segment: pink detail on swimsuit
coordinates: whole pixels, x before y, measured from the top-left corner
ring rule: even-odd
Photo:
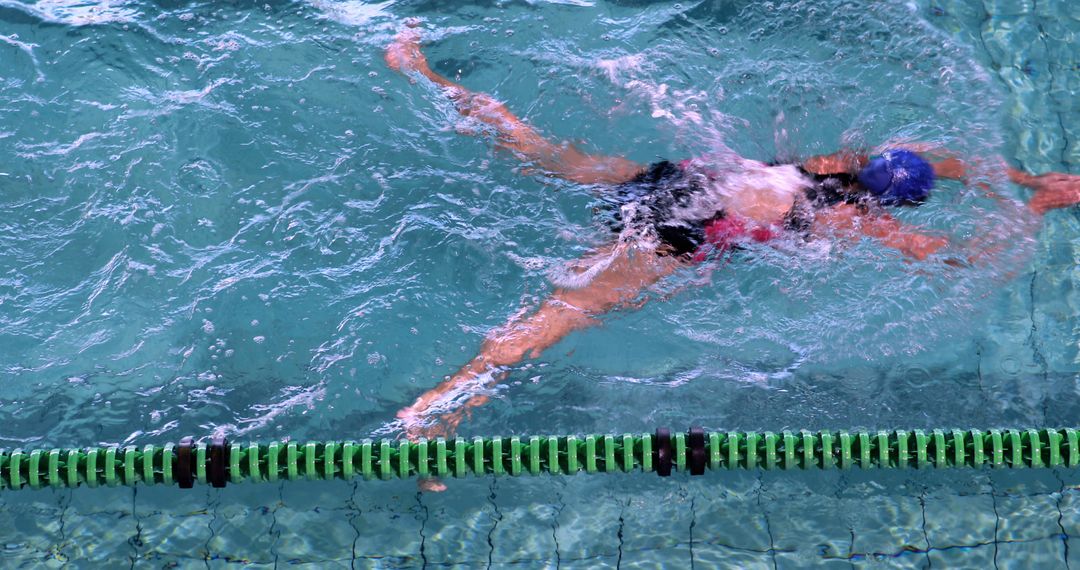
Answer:
[[[743,238],[748,238],[753,241],[761,243],[769,241],[778,237],[779,233],[766,226],[759,226],[747,227],[747,220],[739,216],[728,215],[708,222],[705,228],[705,235],[707,243],[698,248],[693,257],[693,262],[701,262],[705,260],[709,253],[715,249],[720,253],[724,253],[733,247],[737,241]]]

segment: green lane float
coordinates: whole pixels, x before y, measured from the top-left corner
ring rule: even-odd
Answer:
[[[665,477],[676,471],[700,476],[707,471],[744,469],[785,470],[804,469],[1054,468],[1080,465],[1080,430],[1073,428],[1047,429],[935,429],[931,430],[706,432],[700,428],[673,434],[664,427],[651,434],[483,437],[410,441],[380,440],[310,442],[230,443],[220,436],[196,443],[191,437],[163,445],[90,447],[75,449],[0,450],[0,490],[131,485],[174,485],[189,489],[197,483],[223,487],[230,483],[361,478],[365,480],[419,477],[455,477],[496,475],[654,472]]]

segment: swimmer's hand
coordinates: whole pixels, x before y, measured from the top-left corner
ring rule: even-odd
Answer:
[[[1015,177],[1014,181],[1033,189],[1035,193],[1028,205],[1031,210],[1038,214],[1044,214],[1049,211],[1074,205],[1080,203],[1080,176],[1071,174],[1055,173],[1049,173],[1037,176],[1022,174]]]
[[[420,48],[420,41],[419,20],[406,20],[406,27],[399,32],[392,43],[388,46],[384,56],[387,65],[393,70],[402,72],[417,71],[423,72],[428,69],[427,60]]]
[[[448,489],[447,488],[446,484],[436,477],[429,477],[419,479],[417,485],[419,490],[423,492],[442,492]]]
[[[405,407],[397,412],[396,417],[400,420],[406,439],[416,441],[422,437],[431,440],[439,437],[452,438],[461,422],[471,418],[472,409],[485,403],[490,399],[484,395],[473,395],[466,400],[456,409],[444,412],[434,408],[439,404],[420,397],[412,406]]]
[[[401,420],[405,438],[411,441],[415,442],[422,438],[433,440],[440,437],[452,439],[458,426],[466,415],[466,410],[462,409],[442,415],[434,415],[416,411],[411,407],[400,410],[397,414],[397,418]]]
[[[414,443],[422,438],[433,440],[440,438],[448,439],[453,437],[460,422],[467,417],[469,408],[458,409],[453,412],[432,417],[426,410],[421,401],[411,406],[404,408],[397,413],[397,418],[402,422],[405,438]],[[448,488],[438,477],[426,477],[418,480],[418,489],[423,492],[442,492]]]

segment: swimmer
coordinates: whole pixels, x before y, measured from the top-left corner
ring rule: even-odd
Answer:
[[[955,156],[909,145],[885,150],[874,157],[848,150],[808,159],[797,164],[769,164],[734,156],[717,161],[698,159],[642,165],[620,157],[589,155],[571,144],[550,142],[489,95],[472,92],[431,70],[420,46],[420,31],[411,23],[400,32],[384,54],[388,66],[416,80],[429,81],[440,87],[460,114],[489,126],[496,146],[549,175],[601,189],[603,200],[609,204],[615,240],[576,263],[576,271],[555,281],[556,289],[533,313],[515,317],[487,337],[477,356],[446,380],[397,413],[408,438],[450,436],[470,410],[487,402],[486,391],[503,377],[508,367],[537,356],[572,332],[597,325],[599,316],[616,309],[636,308],[642,292],[675,271],[753,242],[766,242],[782,237],[845,239],[872,238],[918,262],[938,254],[946,264],[963,265],[974,263],[991,251],[975,244],[967,256],[945,257],[950,240],[898,221],[888,210],[916,206],[928,200],[936,179],[966,179],[973,166]],[[1031,200],[1016,210],[1027,222],[1024,231],[1034,234],[1044,213],[1080,203],[1080,176],[1054,173],[1035,176],[1005,166],[1009,181],[1035,190]],[[431,481],[428,488],[439,489],[442,485]]]

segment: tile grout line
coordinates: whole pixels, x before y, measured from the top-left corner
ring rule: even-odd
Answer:
[[[928,537],[926,511],[926,503],[925,505],[926,492],[925,487],[919,495],[919,500],[921,515],[921,528],[926,546],[925,556],[927,564],[926,568],[932,568],[932,561],[929,555],[932,547]]]
[[[144,544],[142,540],[142,530],[141,521],[137,511],[137,499],[138,487],[134,485],[131,489],[132,493],[131,506],[131,513],[135,523],[135,535],[129,538],[128,542],[132,549],[130,569],[134,569],[139,556],[139,548]]]
[[[278,498],[277,502],[271,510],[271,525],[268,531],[272,539],[270,551],[273,556],[273,562],[275,570],[278,566],[279,560],[279,555],[277,551],[277,544],[281,534],[277,528],[278,522],[276,514],[278,510],[284,503],[283,499],[284,481],[278,485]]]
[[[417,491],[416,496],[417,507],[423,515],[420,519],[420,526],[419,530],[420,540],[419,552],[422,564],[422,570],[427,570],[429,562],[426,555],[426,536],[425,531],[429,521],[430,513],[428,508],[423,502],[423,491]]]
[[[552,520],[552,537],[555,545],[556,565],[556,570],[561,569],[561,549],[558,538],[559,520],[558,520],[563,510],[566,506],[561,492],[555,494],[558,502],[558,506],[555,510]]]
[[[362,511],[358,507],[356,503],[356,495],[358,488],[358,482],[354,480],[352,486],[352,491],[346,505],[354,513],[349,516],[349,522],[355,534],[351,547],[351,557],[350,568],[355,570],[357,559],[356,547],[361,535],[360,528],[358,522],[362,515]]]
[[[992,501],[992,505],[995,518],[995,522],[993,542],[994,547],[993,560],[995,570],[998,570],[998,559],[1000,539],[999,534],[1001,523],[1001,519],[997,504],[997,495],[992,476],[988,478],[991,490],[990,494]]]
[[[776,548],[775,541],[771,526],[771,522],[767,511],[764,507],[763,497],[764,493],[764,470],[758,473],[757,481],[758,485],[757,490],[757,504],[765,522],[765,526],[769,539],[769,547],[768,551],[772,564],[773,570],[778,570],[778,565],[776,557]]]
[[[488,498],[489,502],[492,506],[494,512],[492,518],[493,523],[487,534],[488,553],[487,568],[489,569],[493,568],[493,561],[494,549],[493,536],[497,528],[503,517],[496,501],[497,493],[496,493],[498,478],[492,477],[489,489],[490,491]]]
[[[618,547],[616,565],[617,570],[621,568],[621,566],[624,550],[624,534],[625,520],[624,515],[626,507],[630,505],[630,499],[627,499],[626,503],[621,505],[618,520],[619,525],[617,531],[617,543]]]
[[[213,558],[211,551],[211,543],[216,535],[216,530],[213,525],[217,520],[218,516],[217,507],[220,500],[220,491],[215,495],[212,487],[208,487],[206,492],[207,502],[207,508],[211,513],[211,519],[207,524],[210,534],[207,538],[204,544],[204,564],[208,570],[210,569],[210,562]]]
[[[692,514],[689,530],[689,540],[690,562],[691,570],[695,569],[694,535],[694,531],[696,524],[697,515],[696,508],[696,496],[692,496],[690,504],[691,516]]]
[[[1055,504],[1058,514],[1057,522],[1058,526],[1061,531],[1061,536],[1063,548],[1063,555],[1066,569],[1071,570],[1069,559],[1069,535],[1063,524],[1064,513],[1061,508],[1061,504],[1065,497],[1067,490],[1065,481],[1061,477],[1058,469],[1053,469],[1053,476],[1058,480],[1061,485]]]

